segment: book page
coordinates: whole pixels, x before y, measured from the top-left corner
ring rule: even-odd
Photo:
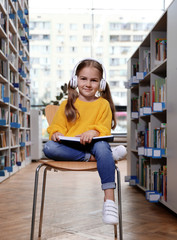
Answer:
[[[112,142],[114,138],[114,136],[112,135],[110,135],[108,136],[95,137],[91,140],[94,141],[94,140],[97,141],[102,140]],[[69,141],[80,142],[80,137],[73,137],[59,136],[60,141]]]

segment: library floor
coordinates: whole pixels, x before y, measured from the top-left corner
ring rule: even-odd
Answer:
[[[101,213],[103,197],[103,193],[100,189],[99,178],[97,172],[49,172],[48,174],[45,205],[43,227],[42,240],[113,240],[113,226],[102,224]],[[123,221],[123,240],[172,240],[177,239],[177,216],[173,214],[160,204],[149,203],[145,200],[144,193],[135,187],[131,187],[123,181],[126,174],[126,160],[119,161],[119,167],[121,171],[122,185]],[[31,217],[33,193],[34,175],[35,169],[38,163],[32,163],[2,183],[0,185],[0,240],[30,240],[30,235]],[[35,239],[38,239],[37,235],[39,211],[37,211],[36,224]],[[42,177],[42,173],[39,182],[41,183]],[[40,202],[40,193],[38,199]]]

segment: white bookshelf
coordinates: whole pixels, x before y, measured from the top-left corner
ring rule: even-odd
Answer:
[[[1,136],[0,144],[0,182],[4,180],[23,167],[30,163],[31,159],[31,135],[30,112],[30,96],[29,73],[29,29],[28,0],[0,0],[0,60],[1,64],[0,69],[0,129]]]
[[[128,132],[127,136],[128,154],[127,158],[128,160],[128,172],[129,180],[134,178],[131,184],[136,185],[145,191],[152,191],[156,190],[161,193],[159,201],[177,214],[177,194],[176,190],[177,174],[176,175],[177,163],[176,159],[177,153],[177,132],[176,128],[177,110],[177,83],[176,79],[177,73],[176,61],[177,51],[176,43],[177,35],[177,30],[176,26],[177,18],[177,0],[173,1],[173,2],[155,25],[151,31],[132,56],[128,63],[129,71],[128,78],[130,79],[129,83],[128,98]],[[138,80],[133,70],[133,65],[139,64],[138,72],[143,73],[145,70],[144,57],[148,50],[150,52],[149,61],[150,66],[142,80]],[[162,40],[161,44],[165,43],[164,38],[167,42],[167,55],[159,60],[156,59],[156,46],[157,39]],[[154,97],[153,91],[154,85],[158,91],[162,103]],[[161,139],[161,141],[155,141],[155,131],[165,135],[166,139],[166,143],[164,147],[164,137],[162,134],[160,138],[156,137],[157,140]],[[164,123],[166,123],[166,133],[164,133]],[[142,100],[145,92],[146,92],[144,100]],[[152,103],[154,98],[155,106]],[[153,105],[157,109],[152,109]],[[164,48],[160,45],[159,49]],[[144,105],[140,104],[144,101]],[[155,96],[157,93],[155,89]],[[136,104],[138,101],[138,108]],[[164,172],[166,168],[167,173]]]

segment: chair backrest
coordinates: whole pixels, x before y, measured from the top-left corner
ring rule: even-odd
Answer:
[[[59,107],[60,106],[54,105],[47,105],[45,108],[45,113],[49,126],[51,124],[56,112],[57,112],[57,111]]]

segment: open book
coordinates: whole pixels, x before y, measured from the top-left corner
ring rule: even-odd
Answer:
[[[103,141],[112,142],[114,138],[114,137],[113,135],[110,135],[106,136],[94,137],[92,140],[92,142],[101,141],[101,140]],[[61,142],[68,141],[73,142],[71,141],[76,142],[80,142],[80,137],[73,137],[59,136],[59,138]]]

